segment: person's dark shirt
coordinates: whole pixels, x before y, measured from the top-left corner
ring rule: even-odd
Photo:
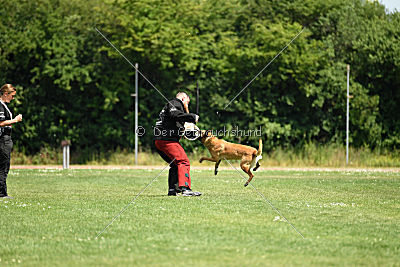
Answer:
[[[184,130],[184,123],[187,122],[196,123],[196,114],[190,113],[186,113],[185,111],[183,102],[180,99],[176,98],[167,103],[164,107],[159,114],[159,119],[158,119],[154,128],[154,140],[178,141],[182,135]]]
[[[10,113],[2,103],[0,103],[0,121],[12,120],[11,119],[11,115]],[[12,128],[10,127],[12,126],[7,126],[3,127],[0,127],[0,136],[3,135],[11,135]]]

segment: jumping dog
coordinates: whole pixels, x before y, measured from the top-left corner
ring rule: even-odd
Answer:
[[[259,160],[262,159],[262,141],[263,140],[259,139],[259,146],[258,150],[252,147],[244,145],[231,143],[224,140],[219,139],[213,135],[210,130],[206,131],[202,130],[200,135],[201,139],[200,140],[209,151],[212,157],[201,157],[199,161],[201,164],[204,159],[209,161],[216,162],[215,167],[215,176],[218,172],[218,167],[222,159],[240,160],[240,166],[243,171],[248,174],[249,178],[244,186],[248,185],[254,176],[251,171],[252,168],[254,172],[260,167]]]

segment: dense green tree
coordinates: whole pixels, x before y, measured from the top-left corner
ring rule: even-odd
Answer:
[[[301,146],[308,142],[344,143],[346,98],[346,64],[351,65],[351,145],[359,146],[399,148],[400,144],[400,72],[400,13],[387,14],[380,3],[360,0],[287,0],[167,1],[153,0],[131,1],[60,1],[45,0],[31,1],[0,1],[0,83],[14,83],[18,89],[18,98],[12,105],[15,112],[24,114],[24,123],[14,127],[17,135],[16,148],[35,154],[42,146],[58,147],[62,139],[71,139],[75,153],[84,162],[91,154],[133,146],[133,114],[134,69],[95,29],[99,30],[133,63],[138,62],[140,70],[152,84],[140,76],[140,90],[139,124],[145,127],[148,134],[139,139],[143,148],[151,148],[152,128],[162,105],[178,91],[187,90],[192,96],[193,110],[196,82],[200,87],[200,127],[208,129],[261,129],[265,146],[269,150],[277,146]],[[228,136],[224,138],[237,142],[255,144],[257,136]],[[273,58],[271,64],[246,88],[242,90]],[[275,59],[276,55],[300,32],[299,36]],[[198,146],[193,141],[185,145]]]

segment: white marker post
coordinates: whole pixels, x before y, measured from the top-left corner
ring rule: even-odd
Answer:
[[[138,63],[136,63],[135,66],[135,94],[131,94],[132,97],[135,97],[135,101],[134,112],[135,112],[134,119],[134,133],[135,137],[134,144],[135,157],[134,161],[136,166],[138,163],[138,132],[137,134],[138,126]]]
[[[347,65],[347,103],[346,120],[346,165],[348,165],[349,159],[349,101],[350,97],[349,92],[349,83],[350,69],[350,65]]]
[[[70,141],[68,140],[63,140],[61,143],[62,148],[63,146],[63,169],[69,169],[70,157]]]

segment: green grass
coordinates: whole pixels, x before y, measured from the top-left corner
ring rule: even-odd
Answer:
[[[193,188],[203,192],[203,196],[195,198],[167,197],[167,169],[146,190],[96,241],[95,236],[155,177],[159,174],[160,170],[11,170],[8,180],[9,193],[16,199],[6,201],[0,199],[0,266],[184,266],[188,264],[198,266],[292,266],[296,265],[309,266],[342,265],[399,266],[400,258],[400,172],[346,171],[340,172],[304,171],[258,171],[252,183],[307,238],[301,238],[251,187],[243,188],[244,182],[237,172],[223,170],[215,177],[211,171],[192,170]]]

